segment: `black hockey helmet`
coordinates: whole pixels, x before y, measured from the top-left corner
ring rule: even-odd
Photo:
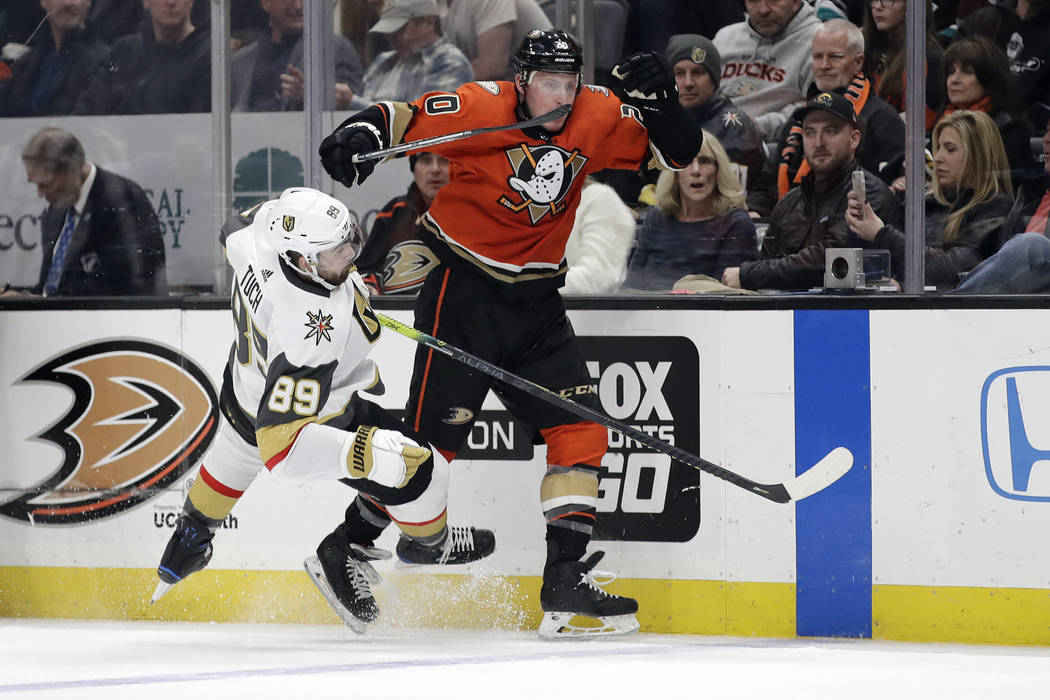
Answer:
[[[540,71],[581,75],[583,58],[581,45],[571,35],[561,29],[541,30],[536,29],[529,32],[524,38],[513,59],[513,67],[519,83],[522,87],[526,86],[533,71]]]

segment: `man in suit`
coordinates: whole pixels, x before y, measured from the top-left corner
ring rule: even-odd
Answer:
[[[86,160],[84,149],[76,137],[60,129],[48,127],[35,132],[23,149],[22,156],[28,181],[36,186],[40,197],[47,200],[48,206],[41,219],[41,245],[43,256],[39,282],[32,291],[47,296],[135,295],[167,295],[164,245],[157,216],[141,187],[128,179],[106,171]]]

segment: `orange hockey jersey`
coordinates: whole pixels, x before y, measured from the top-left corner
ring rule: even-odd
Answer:
[[[554,289],[562,285],[567,267],[563,255],[587,174],[607,168],[636,169],[653,157],[657,168],[678,169],[685,165],[673,162],[652,145],[636,109],[625,104],[604,87],[584,85],[561,132],[549,135],[539,129],[494,132],[425,148],[451,160],[451,182],[440,190],[421,223],[431,236],[426,242],[445,263],[469,266],[525,295]],[[383,102],[347,121],[367,121],[382,130],[387,146],[464,130],[513,123],[521,119],[513,82],[476,82],[463,85],[454,93],[428,93],[412,104]]]

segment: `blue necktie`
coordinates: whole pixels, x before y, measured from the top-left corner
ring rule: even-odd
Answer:
[[[43,290],[45,297],[54,294],[57,290],[61,277],[64,259],[76,225],[76,211],[71,207],[67,214],[66,221],[57,241],[53,254],[51,264]]]

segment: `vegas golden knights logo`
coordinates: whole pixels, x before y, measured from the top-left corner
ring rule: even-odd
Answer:
[[[570,153],[559,147],[552,145],[531,146],[522,144],[517,147],[507,150],[506,154],[514,171],[506,182],[516,194],[515,199],[504,195],[499,200],[501,204],[516,212],[527,210],[533,225],[547,214],[555,215],[566,209],[565,198],[577,176],[582,170],[588,159],[577,150]]]
[[[284,215],[282,221],[282,225],[285,231],[290,232],[294,229],[295,223],[295,217],[287,215]]]
[[[216,434],[218,417],[216,395],[208,376],[189,358],[167,347],[144,341],[122,340],[91,343],[46,361],[23,378],[22,382],[45,382],[63,385],[72,392],[72,405],[64,416],[37,437],[59,446],[63,455],[61,463],[47,478],[15,498],[0,505],[1,515],[38,525],[69,524],[111,516],[147,500],[160,493],[198,463]]]

